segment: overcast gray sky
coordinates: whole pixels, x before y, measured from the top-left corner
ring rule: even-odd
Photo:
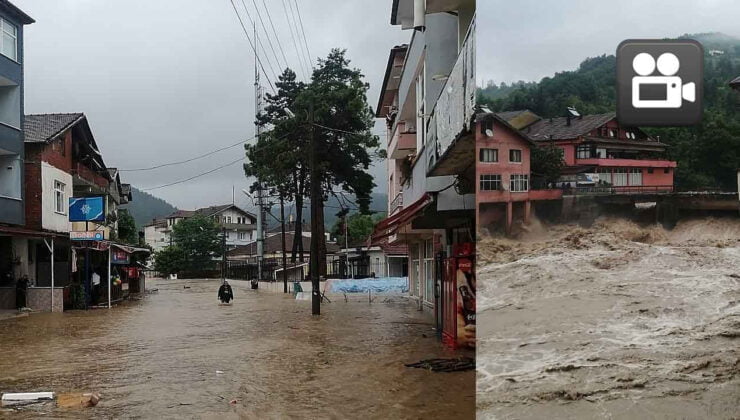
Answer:
[[[492,0],[479,0],[478,5],[478,79],[482,84],[489,80],[507,83],[520,80],[535,81],[559,71],[576,69],[585,58],[605,54],[614,54],[621,40],[632,38],[658,38],[678,36],[685,33],[722,32],[740,38],[740,0],[520,0],[515,3]]]
[[[253,55],[229,0],[14,0],[15,4],[37,20],[25,29],[26,113],[85,112],[106,163],[110,167],[137,168],[189,158],[252,136],[254,131]],[[325,57],[332,47],[346,48],[353,65],[363,71],[372,87],[368,98],[372,107],[376,105],[390,47],[410,40],[411,33],[389,25],[392,0],[299,0],[310,51],[314,57]],[[238,164],[196,180],[151,192],[180,207],[187,209],[214,204],[230,202],[233,184],[238,192],[248,184]],[[123,173],[123,180],[141,188],[154,187],[201,173],[237,159],[243,152],[239,147],[190,164],[149,172]],[[266,0],[288,59],[294,67],[298,66],[282,0]],[[381,161],[373,171],[379,179],[379,190],[384,191],[386,187],[382,179],[386,164]],[[252,0],[244,0],[256,20]],[[237,202],[246,205],[246,201],[239,192]],[[242,14],[242,0],[235,0]],[[380,123],[375,131],[383,131]]]

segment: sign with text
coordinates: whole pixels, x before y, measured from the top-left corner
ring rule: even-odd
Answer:
[[[112,258],[111,263],[114,264],[129,264],[130,259],[129,258],[129,254],[126,252],[122,250],[118,249],[113,249],[111,252]]]
[[[103,197],[83,197],[79,198],[69,198],[69,221],[74,222],[101,221],[105,221],[104,202]]]
[[[104,231],[71,231],[70,234],[70,239],[78,241],[100,241],[104,240]]]

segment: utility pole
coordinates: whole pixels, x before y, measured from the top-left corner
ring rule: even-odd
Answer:
[[[258,281],[261,281],[263,277],[264,240],[264,224],[265,220],[264,207],[265,207],[261,180],[257,179],[257,204],[258,208],[257,215],[257,253]],[[262,89],[260,81],[260,72],[259,68],[258,55],[255,53],[255,115],[258,117],[262,110]],[[261,127],[255,117],[255,132],[258,139],[261,134]],[[258,35],[256,21],[254,24],[255,48],[258,46]]]
[[[222,271],[222,284],[225,283],[226,278],[226,274],[227,266],[226,268],[227,260],[227,256],[226,233],[226,229],[223,225],[222,228]]]
[[[310,270],[312,286],[312,315],[320,315],[320,308],[321,304],[319,288],[320,288],[319,273],[320,258],[319,253],[320,252],[319,235],[323,235],[323,230],[320,225],[321,221],[320,213],[323,213],[323,207],[321,203],[322,190],[321,192],[320,172],[317,160],[317,146],[315,136],[314,117],[313,103],[309,104],[308,126],[310,138],[310,175],[311,189],[310,189],[311,223]]]
[[[286,234],[285,221],[284,202],[284,198],[282,194],[280,194],[280,201],[281,221],[282,259],[283,277],[284,289],[284,293],[288,293],[287,278],[287,267],[286,244]]]

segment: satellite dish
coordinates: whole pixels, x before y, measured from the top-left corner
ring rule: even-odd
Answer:
[[[494,134],[493,130],[489,128],[490,129],[486,129],[485,133],[487,137],[493,137],[494,135]]]

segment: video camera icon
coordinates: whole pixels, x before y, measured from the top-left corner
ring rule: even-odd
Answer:
[[[621,124],[628,126],[681,126],[698,124],[702,118],[703,76],[703,48],[696,40],[680,39],[678,40],[628,40],[621,43],[617,50],[617,117]]]
[[[656,68],[656,61],[652,55],[647,53],[641,53],[635,56],[632,63],[634,72],[639,75],[632,78],[632,103],[634,108],[681,108],[684,99],[689,102],[696,102],[696,85],[693,81],[682,85],[682,78],[675,75],[680,67],[680,60],[672,53],[668,52],[660,55],[657,60],[657,69],[661,76],[652,76]]]

